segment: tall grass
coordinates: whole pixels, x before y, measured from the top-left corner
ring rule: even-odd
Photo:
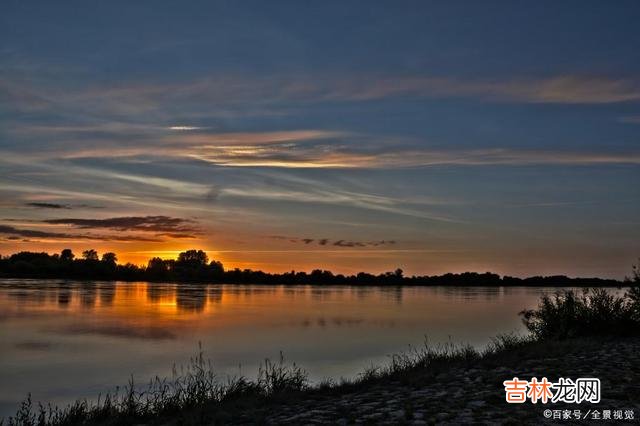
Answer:
[[[178,368],[174,365],[171,379],[155,377],[144,387],[137,386],[131,378],[126,386],[98,398],[94,403],[83,399],[62,408],[55,406],[38,404],[35,408],[30,394],[20,405],[15,415],[5,420],[8,426],[29,426],[99,424],[132,424],[152,418],[160,418],[190,409],[246,397],[267,398],[276,394],[299,392],[305,389],[308,385],[307,373],[295,365],[286,365],[282,352],[277,363],[266,359],[259,368],[257,380],[250,380],[243,376],[229,377],[225,380],[217,377],[209,360],[205,359],[200,345],[197,355],[191,358],[187,364]]]

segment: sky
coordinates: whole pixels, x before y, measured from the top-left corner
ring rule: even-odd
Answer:
[[[68,247],[78,253],[87,248],[118,253],[119,261],[143,264],[153,255],[171,259],[186,248],[200,248],[229,268],[249,268],[275,272],[321,268],[343,273],[388,271],[400,267],[409,275],[485,270],[515,276],[563,274],[623,278],[640,256],[640,3],[633,1],[463,1],[322,1],[212,1],[65,1],[7,1],[0,4],[0,253],[5,255],[22,250],[56,252]]]

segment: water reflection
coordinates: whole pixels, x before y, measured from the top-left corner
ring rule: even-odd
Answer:
[[[96,287],[95,283],[89,282],[83,282],[80,286],[79,295],[80,299],[80,303],[83,309],[91,309],[95,306],[96,300]]]
[[[10,301],[21,307],[36,306],[64,309],[71,307],[92,310],[129,305],[186,313],[200,313],[209,311],[215,305],[228,301],[270,296],[280,300],[294,300],[305,299],[320,303],[340,298],[347,298],[364,302],[373,299],[382,300],[402,305],[405,298],[413,296],[417,292],[428,292],[433,295],[457,301],[481,300],[490,301],[500,300],[515,294],[539,295],[541,290],[536,288],[472,287],[427,287],[423,288],[394,286],[384,287],[357,287],[337,286],[333,287],[293,286],[258,286],[147,283],[87,282],[64,281],[43,287],[38,280],[3,280],[0,289],[0,303]]]
[[[246,305],[260,300],[270,305],[288,308],[297,305],[323,306],[347,301],[357,308],[373,304],[369,308],[392,304],[399,306],[415,304],[417,298],[433,308],[434,301],[441,299],[453,304],[486,302],[492,304],[509,299],[522,300],[536,300],[542,292],[555,290],[538,288],[480,287],[404,287],[332,286],[322,287],[306,286],[216,285],[161,283],[90,282],[61,281],[54,282],[34,280],[0,280],[0,307],[10,312],[19,309],[22,313],[47,312],[57,311],[70,313],[117,314],[123,319],[129,320],[142,314],[160,319],[170,319],[176,315],[205,315],[214,313],[222,305]],[[325,328],[328,323],[338,326],[355,323],[353,319],[325,319],[298,321],[306,327],[312,323]],[[355,318],[355,321],[362,322],[364,318]]]
[[[10,406],[32,391],[34,399],[64,403],[81,396],[91,397],[126,382],[132,373],[141,381],[157,375],[170,377],[172,364],[186,361],[193,355],[200,341],[220,372],[237,373],[238,364],[251,376],[264,356],[277,357],[279,351],[309,371],[312,380],[353,376],[372,363],[386,362],[389,354],[423,342],[426,334],[433,343],[455,340],[481,346],[498,333],[523,330],[517,312],[536,305],[542,292],[551,292],[556,289],[475,287],[410,287],[238,285],[185,285],[169,283],[82,282],[59,280],[0,280],[0,378],[0,407]]]
[[[99,292],[100,304],[103,306],[109,306],[113,305],[115,294],[116,286],[114,282],[105,282],[99,284]]]
[[[57,298],[58,306],[62,308],[66,308],[69,304],[71,299],[71,291],[68,285],[64,283],[60,283],[58,287]]]
[[[197,284],[187,286],[185,285],[177,286],[176,293],[176,304],[179,311],[188,312],[203,312],[207,303],[207,294],[205,285]]]

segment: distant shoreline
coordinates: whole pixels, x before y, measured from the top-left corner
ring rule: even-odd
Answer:
[[[521,278],[500,275],[488,272],[480,273],[475,272],[451,273],[435,276],[405,276],[402,268],[376,275],[364,272],[351,275],[337,274],[327,270],[315,269],[309,273],[303,272],[270,273],[238,268],[225,270],[221,262],[209,259],[205,251],[193,249],[181,252],[176,259],[163,259],[156,257],[149,260],[146,266],[140,266],[129,263],[118,265],[116,253],[103,253],[101,260],[94,249],[84,250],[79,260],[70,249],[65,249],[58,253],[51,254],[44,252],[22,252],[0,257],[0,278],[67,279],[115,281],[132,281],[225,284],[320,285],[418,286],[442,286],[513,287],[517,286],[532,287],[623,287],[625,282],[612,279],[590,278],[572,278],[562,275]]]
[[[381,287],[493,287],[498,288],[503,287],[507,288],[512,287],[556,287],[561,288],[565,287],[588,288],[592,287],[611,288],[620,288],[630,286],[629,282],[611,279],[589,278],[575,278],[563,277],[559,281],[554,277],[535,277],[510,279],[506,282],[498,283],[469,283],[462,279],[458,282],[452,283],[448,278],[446,283],[438,283],[437,279],[444,276],[434,276],[428,278],[436,280],[432,283],[415,283],[409,278],[407,283],[364,283],[356,281],[330,282],[325,283],[319,282],[277,282],[273,281],[265,282],[250,282],[214,281],[171,280],[116,278],[59,276],[42,275],[34,274],[29,275],[7,274],[0,273],[0,280],[7,279],[13,279],[36,280],[41,279],[52,280],[57,279],[75,281],[101,281],[144,282],[159,284],[220,285],[237,285],[241,286],[258,285],[311,286],[358,286]]]

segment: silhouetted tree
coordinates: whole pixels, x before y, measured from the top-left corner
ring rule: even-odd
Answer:
[[[117,280],[147,280],[154,281],[163,280],[193,282],[217,282],[263,284],[336,284],[397,286],[401,285],[476,286],[538,286],[587,287],[620,286],[624,284],[619,281],[594,278],[569,278],[565,276],[537,276],[524,279],[488,273],[467,272],[458,274],[450,273],[438,276],[416,276],[406,277],[401,269],[376,275],[363,272],[347,276],[341,274],[335,275],[330,271],[318,269],[310,273],[293,271],[281,274],[237,269],[225,271],[221,262],[214,260],[210,262],[205,252],[201,250],[190,250],[180,253],[177,260],[164,260],[158,257],[149,260],[147,267],[142,268],[132,264],[118,265],[116,253],[105,253],[102,257],[102,262],[98,262],[98,254],[93,248],[83,252],[83,260],[75,260],[71,249],[65,249],[59,255],[51,255],[44,253],[22,252],[0,257],[0,277],[64,278]],[[632,299],[637,301],[635,305],[640,312],[640,272],[636,266],[632,276],[626,282]]]
[[[210,279],[208,272],[208,257],[204,251],[200,250],[189,250],[180,253],[174,267],[174,275],[180,279],[190,281],[198,281]]]
[[[160,271],[158,272],[166,271],[166,266],[164,262],[164,260],[159,257],[154,257],[149,260],[147,266],[147,270],[150,271]]]
[[[168,275],[168,271],[169,271],[167,263],[162,259],[158,257],[154,257],[148,261],[146,272],[154,279],[166,279]]]
[[[200,250],[188,250],[179,254],[176,266],[183,267],[188,267],[195,268],[207,265],[208,261],[208,257],[204,251]]]
[[[134,280],[144,278],[141,272],[142,272],[140,268],[136,265],[128,263],[124,265],[118,265],[117,269],[118,277],[124,280]]]
[[[63,249],[60,254],[60,260],[65,262],[69,262],[74,260],[72,259],[76,258],[71,249]]]
[[[116,263],[117,261],[117,256],[115,253],[111,252],[107,252],[102,255],[102,261],[108,263]]]
[[[214,260],[210,262],[209,267],[209,271],[211,274],[213,278],[220,278],[222,277],[224,273],[224,269],[223,265],[220,261],[216,261]]]
[[[82,254],[83,258],[88,261],[97,261],[98,259],[98,254],[96,250],[92,249],[89,249],[82,252]]]
[[[111,268],[115,268],[117,263],[117,256],[115,253],[111,252],[107,252],[102,255],[102,262]]]

